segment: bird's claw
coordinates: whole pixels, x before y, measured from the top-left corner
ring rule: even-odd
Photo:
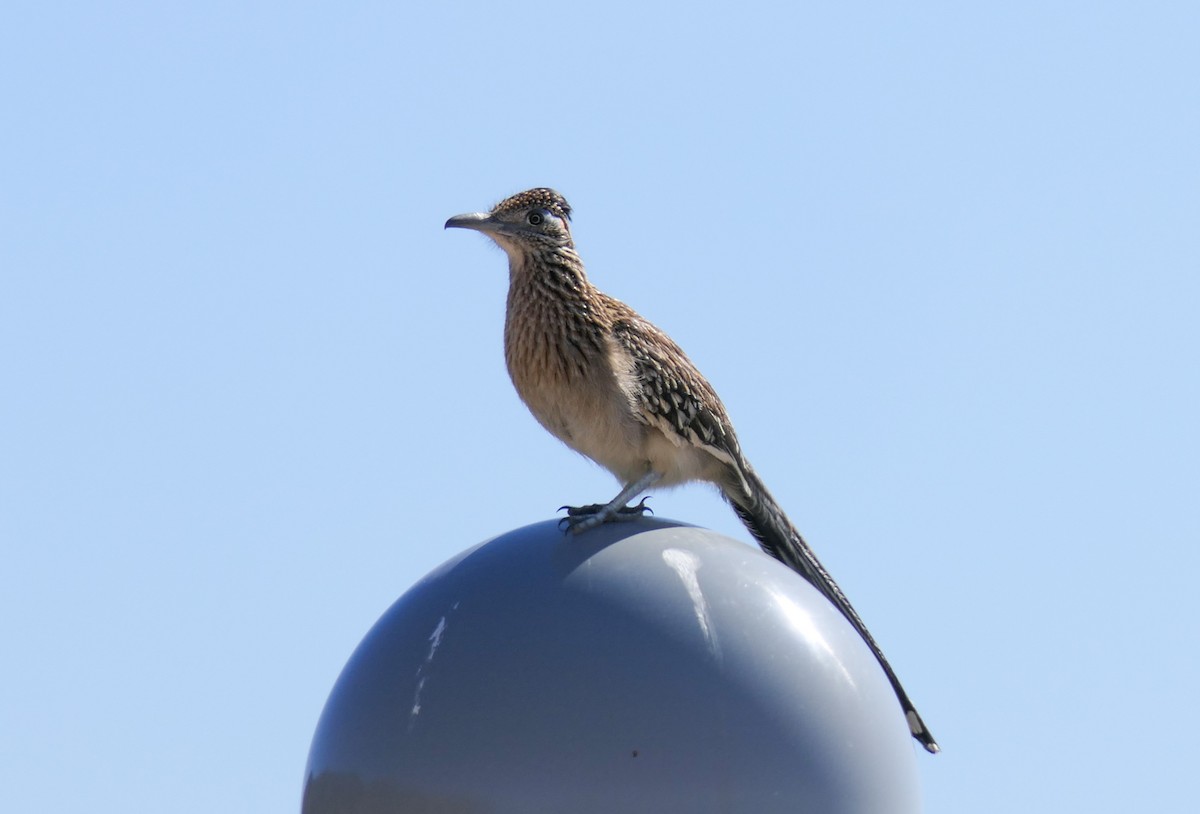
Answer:
[[[653,510],[645,504],[650,496],[644,496],[639,503],[633,505],[614,507],[609,504],[592,504],[585,506],[561,506],[559,511],[567,510],[568,515],[559,521],[560,530],[577,534],[599,526],[605,523],[635,519],[644,516],[647,512],[653,515]]]
[[[637,504],[623,507],[618,510],[618,514],[635,516],[640,517],[647,513],[654,515],[653,511],[649,506],[645,505],[650,496],[646,495]]]

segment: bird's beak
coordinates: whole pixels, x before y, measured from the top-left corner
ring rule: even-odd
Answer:
[[[446,221],[444,228],[465,228],[487,233],[494,233],[500,231],[501,224],[486,213],[468,213],[452,217]]]

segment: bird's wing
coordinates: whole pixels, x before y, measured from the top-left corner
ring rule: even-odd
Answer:
[[[680,443],[698,446],[738,471],[742,465],[740,447],[724,408],[716,393],[678,345],[663,332],[615,299],[613,335],[620,348],[632,358],[634,390],[630,397],[635,399],[639,419],[663,432],[667,437]]]

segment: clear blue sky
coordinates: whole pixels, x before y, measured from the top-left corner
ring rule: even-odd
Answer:
[[[1200,460],[1200,12],[1193,3],[748,3],[674,10],[649,4],[462,3],[9,3],[0,15],[0,638],[0,785],[10,811],[296,811],[310,736],[334,678],[369,625],[415,580],[465,547],[574,503],[611,498],[615,481],[544,434],[515,397],[502,364],[505,257],[475,234],[442,231],[443,220],[536,184],[558,187],[576,206],[576,238],[594,280],[673,334],[721,392],[750,458],[868,621],[946,751],[919,759],[927,812],[1193,810],[1196,755]],[[749,540],[730,511],[708,488],[655,494],[656,511]]]

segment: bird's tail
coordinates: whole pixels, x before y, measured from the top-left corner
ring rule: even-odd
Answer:
[[[818,560],[815,554],[792,524],[753,470],[746,464],[740,473],[742,482],[737,488],[726,488],[722,490],[729,503],[763,550],[802,575],[834,605],[853,626],[870,648],[889,680],[904,711],[907,723],[913,736],[932,754],[941,750],[910,700],[882,651],[842,591]]]

